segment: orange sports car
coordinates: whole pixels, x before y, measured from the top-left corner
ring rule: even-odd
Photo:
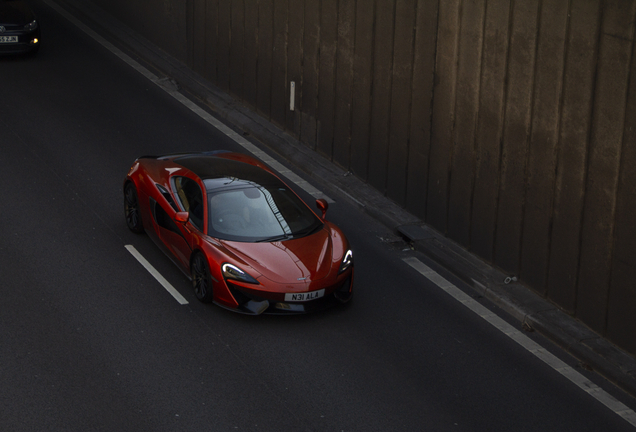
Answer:
[[[351,299],[354,273],[353,254],[347,239],[338,227],[324,218],[329,204],[321,198],[316,201],[320,214],[316,214],[265,164],[247,155],[224,151],[140,157],[132,164],[123,184],[125,217],[128,228],[137,233],[146,232],[191,279],[196,297],[203,302],[212,302],[226,308],[249,314],[272,313],[301,313],[323,308],[332,303],[345,303]]]

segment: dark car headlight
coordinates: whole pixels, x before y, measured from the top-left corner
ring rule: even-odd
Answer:
[[[349,249],[345,254],[341,262],[338,274],[342,273],[348,269],[353,265],[353,254],[352,250]]]
[[[222,270],[223,276],[227,279],[231,279],[236,280],[247,283],[258,284],[258,281],[247,273],[236,266],[232,264],[228,263],[224,263],[222,266]]]
[[[24,26],[24,30],[29,31],[33,31],[37,29],[38,28],[38,24],[36,20],[33,21],[29,23]]]

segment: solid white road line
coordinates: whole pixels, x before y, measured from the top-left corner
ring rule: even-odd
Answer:
[[[632,425],[636,427],[636,413],[568,365],[533,341],[513,326],[509,324],[465,293],[415,257],[402,258],[409,265],[436,285],[464,305],[533,354],[604,405]]]
[[[168,80],[160,78],[126,54],[89,27],[84,24],[58,5],[48,0],[42,0],[49,6],[93,39],[99,43],[145,77],[192,111],[208,123],[220,131],[256,157],[267,164],[300,188],[316,198],[323,198],[333,204],[333,200],[278,162],[235,131],[225,125],[178,91]]]
[[[131,245],[125,245],[125,247],[154,278],[182,305],[185,305],[189,303],[158,271]]]

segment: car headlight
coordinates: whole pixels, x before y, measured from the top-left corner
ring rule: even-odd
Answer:
[[[345,254],[341,262],[338,274],[342,273],[348,269],[353,265],[353,254],[352,250],[349,249]]]
[[[224,263],[222,266],[222,270],[223,276],[227,279],[232,279],[247,283],[258,284],[258,281],[247,273],[236,266],[232,264],[228,263]]]
[[[29,23],[24,26],[24,30],[29,31],[33,31],[37,29],[38,28],[38,24],[36,20],[33,21]]]

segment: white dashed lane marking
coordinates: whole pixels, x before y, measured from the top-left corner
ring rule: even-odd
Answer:
[[[185,305],[189,303],[158,271],[138,252],[134,246],[130,245],[126,245],[125,247],[138,261],[170,294],[182,305]]]

